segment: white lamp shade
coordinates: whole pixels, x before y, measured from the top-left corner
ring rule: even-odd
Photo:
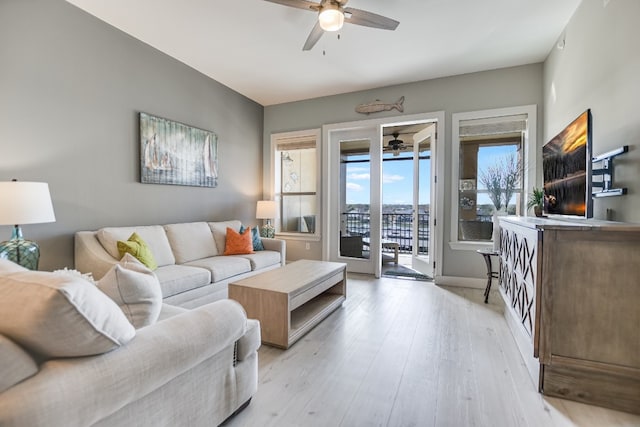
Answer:
[[[13,225],[43,223],[55,221],[55,217],[48,185],[47,183],[13,181],[8,182],[0,182],[0,225]]]
[[[324,31],[337,31],[341,29],[344,23],[344,15],[342,11],[336,6],[329,3],[323,9],[320,13],[318,18],[320,26]]]
[[[258,201],[257,206],[256,219],[272,219],[277,217],[277,202],[273,201]]]

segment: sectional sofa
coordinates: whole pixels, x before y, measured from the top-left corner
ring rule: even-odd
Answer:
[[[180,425],[215,427],[246,406],[257,389],[258,355],[261,339],[259,321],[247,318],[241,305],[227,298],[227,284],[231,281],[279,267],[285,262],[285,242],[277,239],[260,239],[264,249],[252,251],[256,242],[244,242],[250,253],[223,255],[228,248],[227,233],[240,231],[240,221],[199,222],[137,227],[112,227],[75,233],[76,271],[67,269],[51,272],[30,271],[0,258],[0,426],[111,426],[166,427]],[[119,256],[118,241],[127,241],[135,231],[158,267],[152,270],[129,252]]]
[[[227,227],[239,232],[242,224],[237,220],[214,222],[197,222],[131,227],[109,227],[94,231],[80,231],[75,234],[75,268],[84,273],[91,272],[96,280],[101,278],[120,258],[116,242],[126,240],[135,232],[148,244],[158,265],[154,272],[159,279],[165,303],[186,308],[192,308],[227,297],[227,284],[234,281],[285,265],[286,251],[285,240],[261,238],[264,249],[251,254],[235,255],[225,255]]]
[[[215,426],[246,406],[257,389],[258,360],[257,351],[260,345],[259,321],[246,318],[245,310],[236,301],[225,299],[201,306],[192,310],[163,304],[157,277],[136,259],[127,255],[96,284],[72,272],[38,272],[30,271],[0,258],[0,427],[132,426],[143,427]]]

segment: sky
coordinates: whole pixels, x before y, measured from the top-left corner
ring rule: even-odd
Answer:
[[[406,204],[411,205],[413,200],[413,165],[411,159],[413,153],[401,153],[398,158],[407,157],[406,161],[389,161],[383,162],[383,181],[382,185],[383,197],[383,204]],[[370,163],[349,163],[347,167],[347,189],[346,200],[348,204],[370,204]],[[515,153],[515,146],[495,146],[491,147],[483,147],[480,151],[478,158],[478,166],[481,171],[511,153]],[[420,166],[419,197],[419,204],[429,204],[430,195],[431,160],[422,160]],[[490,204],[490,200],[486,194],[478,194],[478,204]],[[367,158],[369,156],[357,156],[349,159],[355,160]],[[479,189],[484,187],[479,183]]]
[[[413,165],[410,156],[403,152],[400,157],[408,157],[406,161],[388,161],[383,163],[383,181],[382,185],[383,197],[383,204],[412,204],[413,198]],[[347,164],[347,204],[369,204],[370,198],[370,165],[366,163]],[[430,161],[422,160],[421,165],[419,188],[420,204],[428,204],[430,191]],[[366,156],[360,156],[353,159],[363,158]]]

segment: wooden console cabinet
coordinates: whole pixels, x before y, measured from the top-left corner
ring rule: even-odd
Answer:
[[[528,369],[539,391],[544,394],[640,414],[640,225],[591,220],[570,221],[524,217],[502,217],[500,221],[500,292],[506,305],[505,317]]]

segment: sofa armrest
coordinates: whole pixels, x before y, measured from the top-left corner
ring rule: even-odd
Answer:
[[[74,258],[75,268],[83,273],[92,273],[93,278],[97,280],[101,279],[118,261],[109,254],[98,240],[94,231],[80,231],[75,233],[74,244]]]
[[[38,374],[0,394],[0,426],[44,425],[52,426],[91,425],[157,389],[225,349],[229,352],[229,366],[232,367],[234,343],[246,333],[247,321],[245,311],[237,302],[230,300],[221,300],[175,316],[138,330],[135,338],[123,347],[102,355],[91,357],[49,360],[42,365]]]
[[[261,344],[261,337],[260,322],[255,319],[247,319],[247,326],[245,334],[237,341],[237,360],[242,361],[248,358],[258,350]]]
[[[281,265],[284,266],[286,262],[286,241],[281,239],[269,238],[261,238],[265,250],[270,250],[280,252],[281,256]]]

